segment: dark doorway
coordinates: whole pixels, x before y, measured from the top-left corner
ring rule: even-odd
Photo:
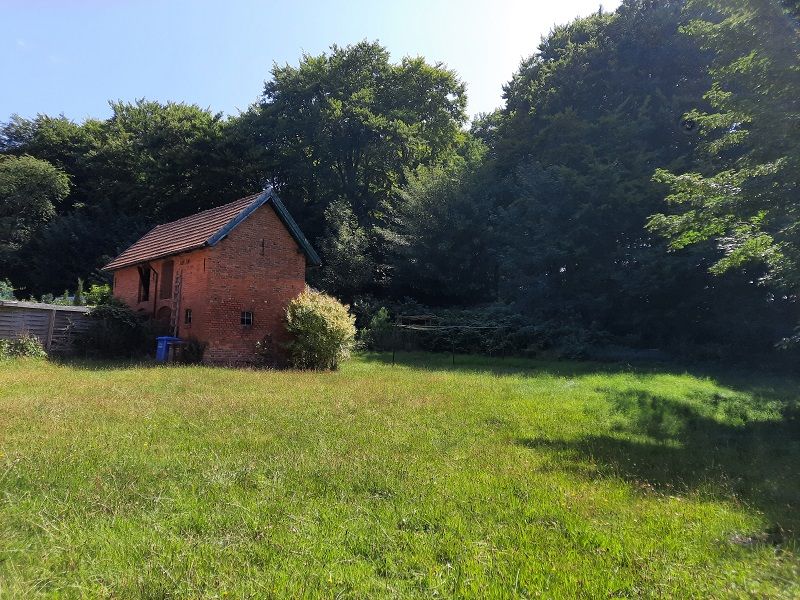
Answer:
[[[173,288],[174,260],[167,260],[162,263],[160,299],[168,299],[172,298]]]

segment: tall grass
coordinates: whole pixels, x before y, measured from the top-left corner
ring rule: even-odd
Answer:
[[[587,364],[478,359],[404,354],[394,367],[380,354],[351,360],[337,373],[278,372],[82,363],[59,365],[38,361],[5,361],[0,367],[0,597],[194,598],[199,597],[531,597],[796,597],[800,594],[797,534],[800,523],[800,446],[797,380],[754,374],[697,374]]]

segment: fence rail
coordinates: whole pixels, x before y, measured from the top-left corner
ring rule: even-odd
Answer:
[[[88,325],[87,313],[91,310],[86,307],[68,306],[18,301],[0,301],[0,338],[11,339],[18,338],[26,334],[37,336],[47,350],[55,353],[68,351],[71,343],[71,334],[85,329]]]

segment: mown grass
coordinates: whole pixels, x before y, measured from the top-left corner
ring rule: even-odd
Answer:
[[[387,597],[797,597],[800,593],[800,563],[797,539],[800,523],[800,429],[797,418],[800,393],[797,380],[753,374],[705,375],[587,364],[474,359],[405,354],[394,368],[380,355],[369,355],[350,362],[338,373],[262,372],[206,368],[52,363],[26,360],[0,363],[0,597]]]

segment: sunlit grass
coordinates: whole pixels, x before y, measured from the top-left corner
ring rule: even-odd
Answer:
[[[589,364],[476,359],[404,354],[395,367],[373,354],[350,362],[334,374],[91,364],[56,365],[38,361],[0,362],[0,597],[78,596],[123,598],[313,596],[339,597],[418,596],[516,597],[521,596],[795,597],[800,594],[797,533],[800,522],[800,428],[797,423],[798,381],[751,374],[703,376],[664,369],[638,370]]]

